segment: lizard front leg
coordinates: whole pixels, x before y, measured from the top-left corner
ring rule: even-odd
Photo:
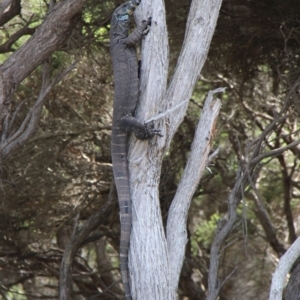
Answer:
[[[122,117],[120,121],[120,126],[124,131],[129,132],[134,132],[135,136],[139,139],[143,140],[147,139],[151,139],[154,135],[162,136],[161,134],[161,130],[155,129],[154,129],[152,124],[144,124],[141,122],[136,118],[130,115],[129,115]]]
[[[126,38],[122,39],[122,43],[126,44],[127,46],[132,47],[134,46],[149,32],[151,23],[151,17],[149,17],[148,20],[143,20],[140,25],[136,27],[130,35]]]

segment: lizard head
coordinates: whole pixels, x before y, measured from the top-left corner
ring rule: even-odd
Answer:
[[[132,0],[126,2],[117,8],[116,9],[113,14],[111,21],[111,30],[115,33],[128,35],[129,30],[130,26],[130,15],[132,15],[137,6],[140,4],[140,0]]]

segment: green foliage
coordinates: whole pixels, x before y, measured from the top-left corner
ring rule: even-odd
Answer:
[[[22,11],[21,15],[17,15],[17,16],[5,24],[0,32],[0,40],[3,41],[9,40],[15,35],[19,33],[22,29],[26,27],[31,28],[37,28],[43,21],[44,16],[47,10],[47,8],[44,1],[40,0],[22,0],[21,3]],[[15,41],[11,47],[12,51],[16,50],[24,44],[30,37],[32,33],[25,33],[20,35],[18,39]],[[0,63],[4,61],[5,57],[0,54]]]
[[[28,300],[28,298],[24,292],[22,284],[18,284],[18,285],[13,286],[10,291],[6,293],[7,300]]]
[[[217,213],[214,213],[208,220],[204,220],[200,222],[197,226],[195,231],[191,239],[192,252],[194,256],[198,254],[198,248],[200,243],[200,248],[209,249],[214,238],[218,222],[221,218],[221,215]]]

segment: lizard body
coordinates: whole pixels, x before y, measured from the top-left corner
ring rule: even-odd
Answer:
[[[133,116],[138,99],[139,90],[138,67],[135,48],[135,45],[140,41],[150,25],[151,19],[144,21],[129,34],[130,21],[130,17],[135,9],[140,3],[140,0],[132,0],[126,2],[120,6],[114,11],[111,22],[110,35],[110,50],[113,64],[114,80],[114,91],[113,114],[111,145],[111,150],[114,176],[118,197],[120,209],[120,222],[121,226],[120,249],[120,263],[121,275],[125,290],[126,300],[132,300],[129,281],[128,256],[129,246],[132,222],[131,199],[127,154],[129,135],[133,131],[137,138],[142,139],[149,139],[155,134],[159,134],[159,130],[155,130],[148,127]]]

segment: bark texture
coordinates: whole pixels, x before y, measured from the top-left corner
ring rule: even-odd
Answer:
[[[273,275],[271,287],[270,292],[269,300],[281,300],[285,281],[288,273],[291,269],[296,260],[299,258],[300,254],[300,240],[299,236],[296,240],[290,247],[286,252],[280,259],[279,263]],[[292,299],[298,299],[300,295],[297,295],[297,297]]]
[[[216,121],[221,105],[220,99],[214,100],[213,95],[214,92],[210,92],[205,102],[199,123],[198,123],[189,158],[181,180],[178,187],[176,194],[170,208],[167,226],[167,238],[170,261],[171,279],[172,289],[176,292],[178,284],[185,253],[185,246],[188,240],[187,239],[186,223],[187,219],[188,211],[193,196],[208,162],[208,158],[211,148],[214,135]],[[215,92],[222,91],[220,90],[216,90]]]
[[[114,89],[113,116],[111,140],[111,153],[113,165],[113,170],[118,196],[120,211],[120,222],[121,226],[120,243],[120,269],[125,291],[125,296],[127,300],[132,300],[131,296],[128,267],[128,253],[131,229],[132,225],[132,216],[130,187],[127,154],[128,150],[129,133],[134,132],[136,137],[140,139],[149,139],[154,135],[144,124],[134,117],[134,112],[137,104],[139,91],[138,66],[135,48],[136,44],[141,41],[150,23],[150,19],[137,25],[133,32],[129,34],[130,22],[130,11],[132,14],[139,2],[134,2],[128,1],[116,9],[113,14],[111,22],[110,37],[110,50],[113,64],[114,76]]]
[[[284,300],[299,300],[300,298],[300,288],[299,284],[300,280],[300,260],[299,257],[293,267],[292,271],[291,272],[289,281],[285,291]]]
[[[168,50],[168,37],[165,24],[165,10],[161,0],[153,0],[148,6],[141,4],[143,11],[142,16],[152,16],[152,27],[142,53],[141,104],[138,111],[138,118],[143,119],[149,119],[161,112],[171,111],[154,124],[161,130],[164,138],[154,139],[150,145],[144,142],[133,142],[131,146],[131,152],[129,157],[131,181],[131,190],[133,205],[133,226],[130,244],[130,262],[132,273],[132,293],[134,299],[176,299],[178,280],[182,264],[186,237],[178,248],[171,231],[173,230],[170,225],[167,238],[165,234],[160,211],[158,188],[162,158],[186,112],[188,102],[206,58],[222,1],[193,1],[190,12],[184,44],[173,78],[167,90]],[[213,131],[211,127],[207,136],[208,140],[199,148],[204,149],[202,159],[192,166],[188,167],[198,168],[206,165],[210,139]],[[177,228],[186,228],[187,209],[182,215]],[[169,222],[178,216],[178,210],[175,209],[169,217]],[[190,199],[182,199],[182,206],[189,206]],[[219,106],[217,101],[215,108],[212,103],[211,112]],[[216,115],[211,114],[209,118],[212,122]],[[143,272],[139,272],[141,264]],[[177,105],[178,109],[172,110]],[[177,260],[171,262],[171,258]],[[189,172],[193,172],[190,168]]]

